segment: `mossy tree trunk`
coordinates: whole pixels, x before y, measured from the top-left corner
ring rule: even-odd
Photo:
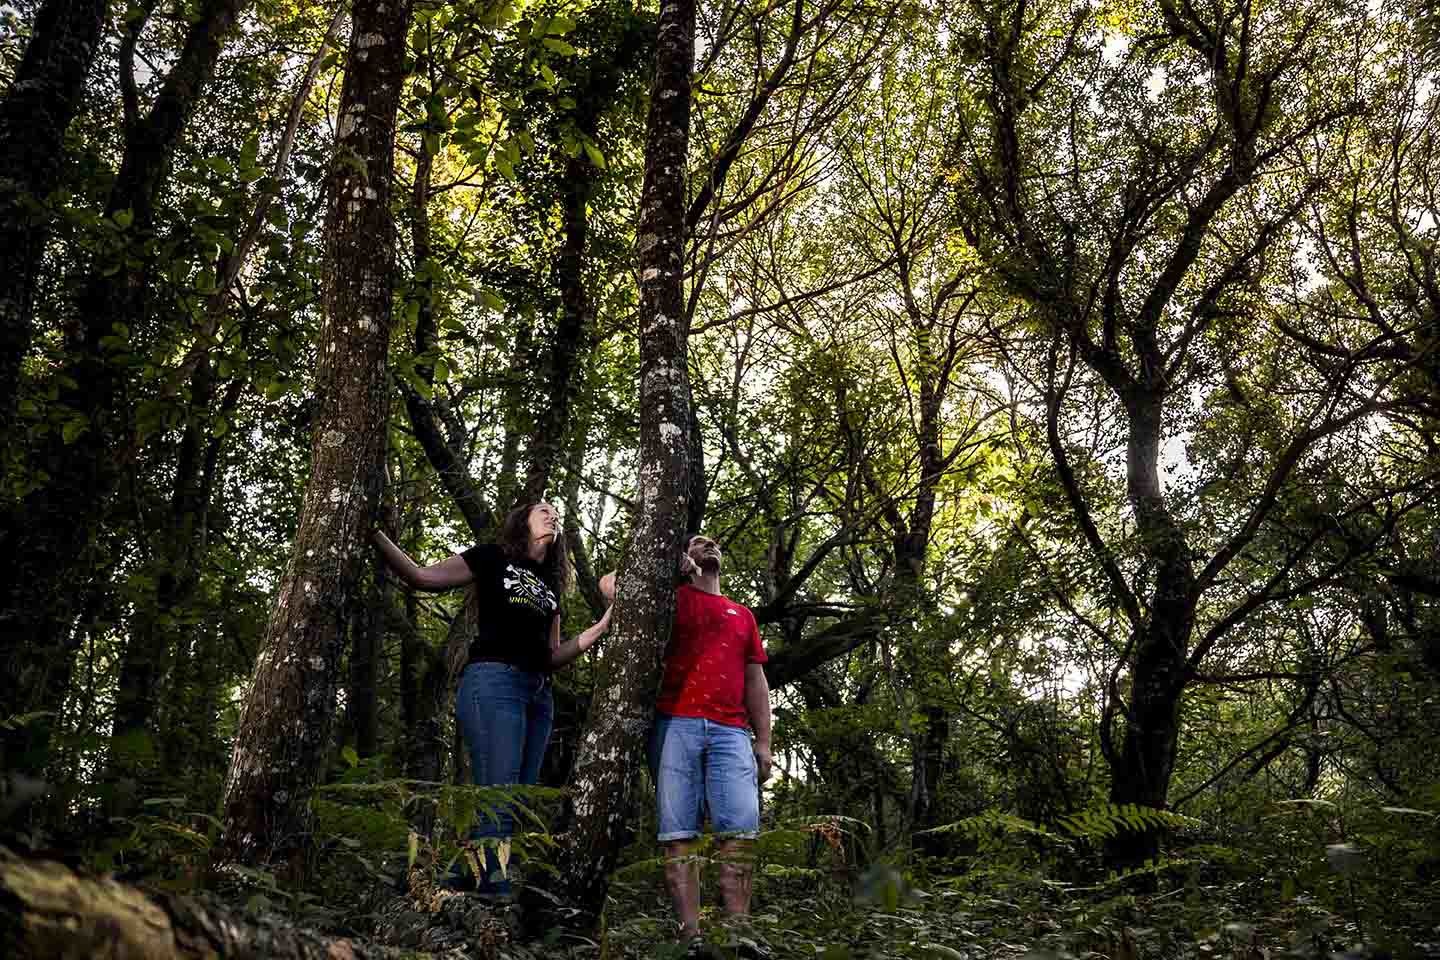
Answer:
[[[560,884],[566,899],[596,917],[603,904],[618,851],[617,830],[630,811],[634,768],[640,763],[673,616],[673,581],[686,528],[689,478],[687,343],[683,290],[685,169],[687,160],[695,9],[693,0],[662,0],[659,11],[655,73],[648,117],[644,176],[637,229],[640,277],[640,507],[630,551],[619,571],[614,624],[574,768],[568,828],[562,841]]]
[[[310,832],[309,800],[329,748],[347,601],[359,582],[369,547],[369,534],[382,486],[388,414],[387,354],[395,277],[394,226],[389,208],[397,109],[401,92],[410,3],[363,0],[355,5],[328,195],[324,318],[317,347],[316,408],[311,445],[311,472],[290,557],[241,715],[224,795],[224,830],[219,859],[253,863],[303,857]]]

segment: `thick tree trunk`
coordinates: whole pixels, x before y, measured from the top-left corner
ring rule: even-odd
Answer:
[[[57,704],[36,699],[63,653],[54,642],[30,639],[67,636],[73,614],[73,586],[91,564],[95,533],[123,473],[118,453],[129,436],[122,368],[112,360],[112,336],[125,343],[143,315],[148,268],[128,266],[125,248],[100,257],[100,270],[88,280],[77,308],[82,327],[69,347],[72,358],[65,367],[57,408],[72,411],[81,433],[69,438],[57,429],[42,441],[31,468],[42,471],[50,480],[5,513],[0,554],[0,658],[18,666],[0,679],[0,702],[16,706],[15,713],[54,709]],[[155,199],[164,182],[176,144],[213,71],[224,39],[235,23],[242,0],[209,0],[188,32],[184,46],[148,112],[128,125],[122,162],[106,206],[107,217],[126,212],[133,218],[123,242],[138,244],[152,230]],[[30,744],[26,755],[36,756],[36,744]],[[106,276],[106,269],[119,263],[121,268]]]
[[[309,835],[309,801],[329,746],[345,608],[370,548],[368,536],[382,486],[388,409],[386,366],[394,282],[394,229],[389,210],[396,113],[401,92],[410,0],[363,0],[355,5],[328,193],[325,316],[318,343],[317,401],[311,448],[311,472],[290,559],[242,711],[225,791],[221,858],[253,863],[304,853]]]
[[[344,938],[327,937],[303,928],[253,920],[220,906],[175,894],[143,891],[107,877],[87,877],[56,861],[21,858],[0,846],[0,955],[20,960],[88,960],[97,956],[129,960],[209,960],[213,958],[275,958],[279,960],[334,960],[338,958],[394,960],[424,956],[413,951],[366,944]]]
[[[694,0],[662,0],[659,11],[655,77],[651,90],[643,183],[637,232],[640,275],[640,507],[631,548],[620,570],[614,625],[574,770],[568,827],[560,846],[560,882],[567,899],[598,917],[618,853],[617,828],[630,813],[632,772],[640,764],[674,612],[673,583],[685,529],[689,488],[687,340],[683,298],[684,208],[695,12]]]
[[[14,438],[13,426],[21,363],[33,337],[32,309],[36,276],[49,226],[49,216],[42,205],[58,184],[62,169],[63,137],[78,108],[85,80],[95,56],[109,4],[104,0],[48,0],[38,10],[24,56],[0,104],[0,449]]]
[[[1166,806],[1180,730],[1180,703],[1184,684],[1186,631],[1183,622],[1163,621],[1157,613],[1149,625],[1137,631],[1134,664],[1131,673],[1131,690],[1120,749],[1111,761],[1110,801],[1114,804],[1139,804],[1161,810]],[[1107,862],[1114,868],[1134,867],[1155,857],[1159,850],[1160,836],[1158,831],[1123,832],[1106,844]]]

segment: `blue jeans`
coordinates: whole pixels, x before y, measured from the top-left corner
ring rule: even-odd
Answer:
[[[736,839],[752,839],[759,835],[758,773],[749,730],[701,718],[679,717],[657,712],[650,742],[649,761],[657,792],[658,840],[663,843],[692,839],[699,836],[704,812],[707,807],[713,832]]]
[[[550,675],[530,672],[508,664],[478,661],[465,667],[459,686],[456,705],[457,725],[462,732],[470,759],[474,785],[537,784],[541,765],[553,723],[553,702]],[[470,834],[471,841],[486,841],[485,875],[478,884],[481,892],[508,894],[511,885],[501,872],[493,841],[507,839],[514,833],[514,817],[510,807],[504,805],[482,813]]]

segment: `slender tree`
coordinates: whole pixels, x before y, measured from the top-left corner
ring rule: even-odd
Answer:
[[[216,413],[230,414],[238,401],[243,379],[233,379],[217,409],[214,400],[219,383],[209,346],[231,303],[233,286],[256,243],[287,169],[304,108],[330,45],[338,35],[344,11],[337,11],[292,97],[287,122],[270,167],[272,185],[259,191],[247,223],[231,250],[220,258],[216,289],[205,298],[203,316],[195,347],[176,373],[190,372],[190,383],[169,506],[169,521],[152,539],[155,573],[154,596],[137,605],[118,672],[112,763],[139,746],[139,756],[155,755],[163,767],[163,741],[146,744],[139,736],[152,729],[165,665],[178,650],[185,627],[185,608],[196,589],[204,518],[210,498],[214,471],[206,467],[218,453],[205,448],[223,443],[224,436],[214,436],[209,426]]]
[[[1255,584],[1237,597],[1225,591],[1286,511],[1284,492],[1303,482],[1302,466],[1322,444],[1383,407],[1337,378],[1305,385],[1305,404],[1250,422],[1277,432],[1255,447],[1266,450],[1255,471],[1231,476],[1254,492],[1238,506],[1231,530],[1204,538],[1185,520],[1178,491],[1164,480],[1163,450],[1187,395],[1216,380],[1231,361],[1225,339],[1254,322],[1240,305],[1318,187],[1318,180],[1291,175],[1289,158],[1358,110],[1350,88],[1313,77],[1333,40],[1325,7],[1306,4],[1271,22],[1244,0],[1223,12],[1162,0],[1146,14],[1159,46],[1136,44],[1135,55],[1118,66],[1096,113],[1082,92],[1102,58],[1084,15],[1077,16],[1049,43],[1039,42],[1023,1],[984,8],[967,46],[981,55],[959,116],[957,204],[966,238],[1031,313],[1031,324],[1049,350],[1042,374],[1046,441],[1071,514],[1105,580],[1126,634],[1109,679],[1099,737],[1111,771],[1110,801],[1165,808],[1180,743],[1182,697],[1218,643],[1255,613],[1327,582],[1329,568],[1310,569],[1314,538],[1282,543],[1283,561],[1251,571]],[[1096,518],[1099,506],[1070,440],[1070,412],[1084,394],[1122,425],[1125,493],[1134,535]],[[1153,832],[1124,832],[1108,845],[1112,862],[1129,866],[1155,856],[1160,838]],[[1175,57],[1154,109],[1131,69],[1163,50]],[[1197,125],[1187,139],[1172,133],[1176,114]],[[1111,180],[1091,178],[1084,165],[1094,162],[1110,171]],[[1061,131],[1075,139],[1073,149],[1053,150]],[[1062,195],[1041,185],[1053,177]]]
[[[389,208],[397,111],[402,88],[411,5],[408,1],[366,0],[355,5],[328,190],[324,318],[317,348],[316,411],[312,426],[311,471],[291,554],[242,712],[225,789],[221,858],[250,863],[303,856],[309,831],[309,800],[329,747],[347,605],[360,580],[383,480],[388,408],[386,364],[395,282],[395,229]]]
[[[562,842],[560,883],[568,899],[598,917],[618,853],[615,829],[629,813],[632,772],[640,761],[673,615],[674,574],[686,528],[689,482],[687,337],[683,293],[685,167],[688,147],[695,16],[694,0],[663,0],[659,11],[655,68],[647,124],[644,177],[637,230],[640,278],[640,440],[639,463],[640,509],[630,551],[620,569],[614,629],[596,688],[600,691],[587,719],[574,769],[568,827]]]

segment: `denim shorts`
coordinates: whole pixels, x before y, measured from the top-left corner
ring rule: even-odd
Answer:
[[[701,718],[677,717],[657,712],[649,746],[649,765],[656,784],[659,842],[693,839],[700,835],[704,811],[708,808],[711,827],[716,834],[740,840],[758,837],[759,823],[758,778],[750,731]]]

